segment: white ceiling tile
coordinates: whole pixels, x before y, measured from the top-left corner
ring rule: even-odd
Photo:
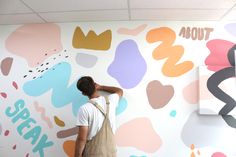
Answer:
[[[47,22],[67,22],[86,21],[99,21],[118,20],[128,20],[128,10],[102,10],[100,11],[85,11],[71,12],[67,12],[49,13],[40,13],[39,15],[44,18]]]
[[[33,12],[20,1],[18,0],[0,0],[0,14],[8,14],[23,13],[31,13]]]
[[[174,9],[135,9],[131,10],[131,20],[186,20],[197,20],[201,21],[202,20],[219,20],[224,14],[227,10],[222,9],[220,10],[192,10]]]
[[[70,11],[89,10],[95,10],[108,9],[112,10],[113,9],[127,9],[127,0],[23,0],[26,4],[30,6],[31,8],[37,12],[47,12]]]
[[[236,0],[130,0],[130,8],[187,8],[194,9],[192,8],[198,9],[224,9],[231,8],[236,2]]]
[[[234,9],[230,11],[222,20],[229,21],[236,21],[236,9]]]
[[[35,14],[17,14],[15,15],[0,15],[0,22],[1,26],[3,23],[4,25],[11,24],[17,24],[32,23],[41,23],[45,22],[41,19]]]

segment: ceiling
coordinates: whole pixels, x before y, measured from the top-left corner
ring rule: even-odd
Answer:
[[[161,20],[194,21],[217,21],[221,20],[234,21],[236,20],[236,0],[0,0],[0,25],[21,24],[26,23],[65,22],[94,21],[126,21],[149,20]]]

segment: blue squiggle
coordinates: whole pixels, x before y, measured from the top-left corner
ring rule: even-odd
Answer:
[[[69,104],[72,104],[72,108],[74,116],[76,116],[78,110],[80,106],[81,106],[88,101],[88,98],[82,95],[82,93],[78,90],[76,86],[77,80],[74,82],[68,87],[69,80],[71,75],[71,68],[70,64],[66,62],[63,62],[58,64],[51,68],[41,76],[33,80],[27,82],[23,85],[23,89],[26,94],[34,97],[39,96],[51,90],[52,90],[51,102],[54,107],[59,108],[65,106]],[[121,113],[126,109],[127,105],[127,101],[123,98],[119,101],[119,105],[116,110],[117,115]]]
[[[51,68],[40,77],[34,80],[27,82],[23,85],[23,89],[25,93],[31,96],[39,96],[50,90],[52,90],[52,98],[51,96],[52,105],[57,108],[65,106],[71,103],[72,103],[72,107],[73,113],[75,116],[77,114],[78,108],[86,102],[87,102],[88,98],[82,95],[80,91],[78,91],[76,85],[77,81],[73,82],[68,88],[68,84],[71,74],[71,68],[70,64],[66,62],[63,62],[58,64]]]

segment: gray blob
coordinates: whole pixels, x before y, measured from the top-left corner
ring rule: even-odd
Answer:
[[[97,61],[97,57],[92,55],[80,53],[78,53],[76,57],[76,60],[77,64],[86,68],[91,68],[95,65]]]
[[[207,116],[199,115],[195,110],[189,117],[182,130],[181,135],[182,140],[187,147],[190,147],[193,143],[197,148],[209,146],[212,147],[217,147],[222,149],[226,149],[231,152],[236,152],[235,148],[234,147],[236,143],[235,139],[236,135],[235,129],[232,128],[228,126],[227,125],[224,121],[221,116]]]

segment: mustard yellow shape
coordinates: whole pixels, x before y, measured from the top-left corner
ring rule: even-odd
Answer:
[[[96,50],[107,50],[109,49],[111,45],[111,41],[112,37],[111,30],[107,30],[98,35],[93,31],[91,29],[88,33],[86,37],[80,27],[76,27],[75,32],[74,30],[73,41],[72,43],[74,48],[80,48]]]

